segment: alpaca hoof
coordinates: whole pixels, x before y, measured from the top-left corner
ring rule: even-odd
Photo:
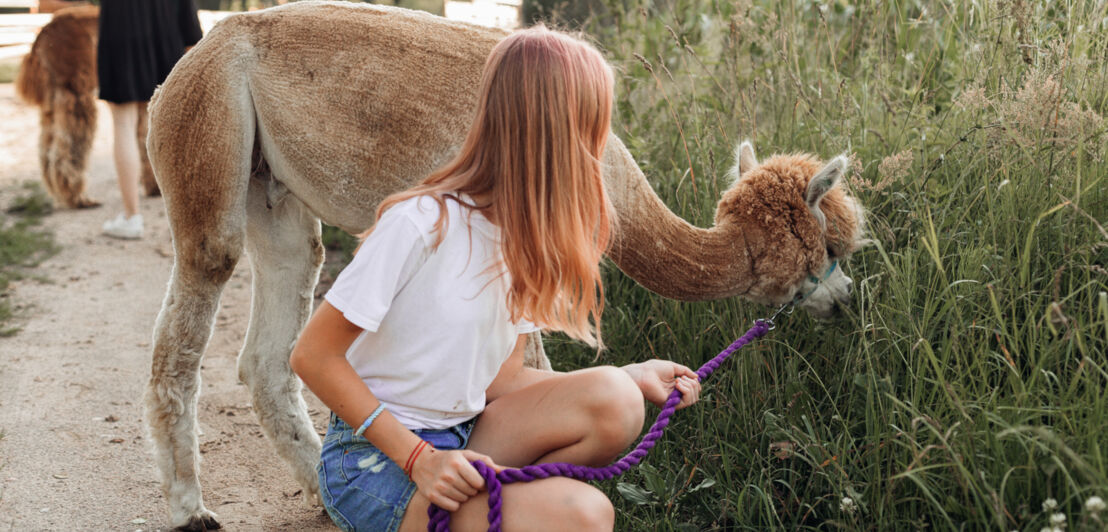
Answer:
[[[101,206],[101,202],[100,202],[86,198],[80,198],[73,206],[74,208],[79,209],[84,209],[95,208]]]
[[[303,502],[307,505],[311,507],[317,507],[322,506],[321,498],[318,490],[306,490],[303,495]]]
[[[217,530],[222,528],[221,524],[215,519],[214,515],[208,515],[194,516],[184,525],[174,528],[174,532],[204,532],[213,530]]]

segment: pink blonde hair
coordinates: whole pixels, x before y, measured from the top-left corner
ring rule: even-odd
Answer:
[[[576,38],[538,26],[513,33],[495,46],[484,67],[476,117],[458,156],[413,188],[387,197],[377,209],[377,219],[393,204],[424,194],[437,200],[442,211],[435,227],[441,243],[446,221],[446,197],[480,212],[501,229],[503,263],[512,281],[506,301],[514,321],[524,317],[546,328],[560,330],[591,345],[602,345],[599,325],[605,297],[598,263],[609,246],[614,218],[602,181],[600,160],[609,134],[614,79],[609,65],[594,47]],[[469,205],[457,198],[456,193],[487,199],[488,205]]]

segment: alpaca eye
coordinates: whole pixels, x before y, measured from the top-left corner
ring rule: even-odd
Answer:
[[[833,250],[829,245],[827,248],[826,246],[826,252],[829,259],[835,259],[836,256]]]

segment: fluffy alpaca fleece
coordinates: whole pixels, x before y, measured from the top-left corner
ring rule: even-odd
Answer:
[[[97,115],[96,103],[97,81],[96,54],[99,8],[94,6],[79,6],[58,11],[36,38],[28,55],[24,57],[16,82],[16,92],[25,102],[40,107],[40,161],[44,182],[48,191],[58,204],[69,208],[86,208],[100,205],[86,195],[85,173],[90,149],[95,134]],[[156,195],[158,191],[144,145],[148,126],[144,109],[140,114],[137,137],[142,165],[141,185],[148,195]]]
[[[861,245],[864,219],[857,204],[841,187],[829,186],[808,210],[813,193],[818,193],[820,173],[825,164],[810,155],[777,155],[744,173],[730,190],[725,192],[717,207],[716,224],[727,220],[746,229],[747,247],[762,251],[762,258],[755,262],[750,290],[775,303],[787,301],[795,296],[793,289],[798,271],[816,273],[824,270],[828,258],[847,258]],[[842,164],[837,171],[840,176],[846,169],[846,158],[838,158],[830,164]],[[783,233],[791,233],[794,238],[780,238]],[[806,211],[811,212],[809,216],[795,216]]]
[[[372,225],[376,205],[387,195],[411,186],[456,153],[472,121],[482,67],[492,47],[506,33],[396,8],[340,2],[301,2],[225,18],[180,62],[152,100],[148,149],[165,201],[176,253],[166,298],[155,328],[152,371],[146,398],[147,417],[173,525],[193,531],[214,526],[214,514],[203,505],[197,474],[196,406],[200,360],[212,329],[222,289],[245,250],[253,272],[251,319],[238,363],[240,378],[250,387],[260,424],[311,500],[319,494],[314,468],[321,449],[300,395],[301,384],[289,369],[288,356],[311,311],[313,290],[323,258],[320,219],[356,234]],[[603,157],[605,187],[620,222],[610,255],[618,267],[641,284],[664,296],[687,300],[742,296],[762,303],[779,303],[814,289],[803,306],[819,316],[829,314],[835,304],[845,302],[851,281],[838,269],[817,287],[808,279],[829,266],[828,248],[843,260],[857,247],[862,225],[861,210],[837,185],[847,165],[842,156],[822,165],[812,157],[773,158],[759,165],[750,144],[741,145],[732,188],[719,203],[714,228],[696,228],[667,210],[619,138],[612,135]],[[546,362],[537,332],[527,339],[530,357],[536,364]]]

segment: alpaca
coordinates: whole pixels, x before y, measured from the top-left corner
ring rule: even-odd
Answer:
[[[86,195],[85,171],[96,128],[97,115],[96,102],[97,81],[96,54],[99,8],[94,6],[80,6],[59,10],[41,30],[23,61],[15,84],[17,93],[25,102],[40,107],[40,163],[46,189],[57,203],[68,208],[91,208],[101,204]],[[147,195],[158,195],[158,189],[146,152],[147,117],[144,109],[136,132],[142,166],[141,184]]]
[[[218,528],[215,515],[204,506],[197,474],[196,405],[200,364],[223,288],[245,250],[253,273],[251,318],[237,366],[240,378],[249,386],[260,425],[310,500],[319,494],[315,470],[321,443],[307,415],[299,381],[289,369],[288,356],[310,313],[322,255],[320,220],[357,234],[373,224],[375,207],[388,194],[410,187],[457,152],[472,119],[484,60],[504,32],[401,9],[363,4],[308,1],[226,18],[180,61],[152,100],[148,149],[165,201],[176,253],[165,301],[155,325],[152,370],[145,401],[146,416],[173,526],[187,531]],[[645,287],[665,297],[695,300],[741,296],[760,303],[782,304],[811,291],[801,305],[817,316],[829,315],[835,305],[847,302],[851,281],[830,261],[846,259],[860,245],[863,222],[859,205],[837,184],[848,165],[842,156],[824,164],[810,156],[778,156],[759,163],[749,142],[740,145],[731,185],[718,204],[714,228],[694,227],[665,208],[619,138],[611,135],[603,157],[605,187],[620,221],[609,255],[618,267]],[[527,339],[532,364],[546,361],[537,332]],[[831,272],[818,286],[810,276]]]

